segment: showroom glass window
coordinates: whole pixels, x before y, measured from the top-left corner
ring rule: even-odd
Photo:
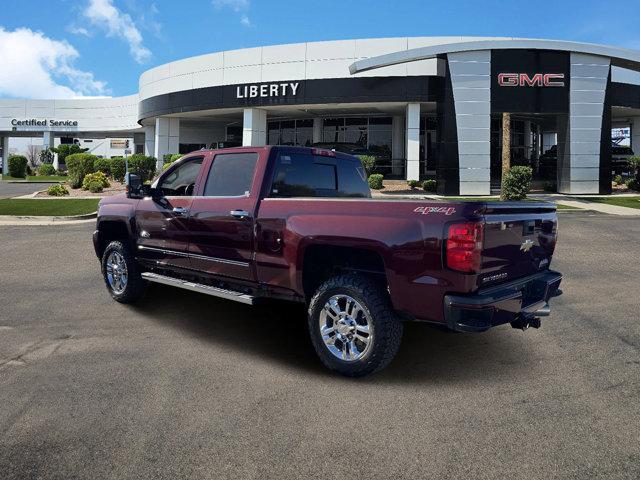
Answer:
[[[230,153],[228,154],[219,154],[214,157],[205,186],[204,192],[204,196],[222,197],[239,196],[249,196],[258,158],[258,153]]]
[[[313,119],[303,119],[301,120],[292,120],[272,121],[268,122],[267,142],[270,145],[312,146],[313,140]]]

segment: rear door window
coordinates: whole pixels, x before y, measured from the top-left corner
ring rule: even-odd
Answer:
[[[278,158],[269,197],[298,197],[369,197],[370,193],[364,177],[364,171],[358,172],[359,163],[348,160],[302,153],[281,153]]]
[[[250,153],[240,153],[218,154],[214,157],[208,177],[205,185],[204,196],[228,197],[235,196],[249,196],[256,166],[258,158],[258,153],[252,152]]]

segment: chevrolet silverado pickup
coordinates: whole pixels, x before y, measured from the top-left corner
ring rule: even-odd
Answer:
[[[540,326],[540,317],[549,315],[549,300],[560,294],[561,274],[550,269],[558,231],[555,204],[531,202],[451,201],[372,199],[364,170],[358,158],[331,150],[297,147],[268,146],[196,151],[179,159],[149,185],[143,184],[137,175],[128,174],[127,193],[101,200],[93,240],[108,291],[117,302],[128,303],[138,301],[151,281],[251,305],[274,299],[305,303],[308,307],[308,330],[317,355],[327,368],[348,376],[362,376],[384,368],[393,358],[399,347],[405,321],[419,321],[457,332],[481,332],[505,323],[520,329]]]

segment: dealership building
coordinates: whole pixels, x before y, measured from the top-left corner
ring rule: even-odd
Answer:
[[[218,52],[171,62],[142,73],[138,93],[124,97],[85,99],[0,99],[0,136],[3,155],[9,151],[9,138],[42,136],[45,147],[73,141],[91,149],[91,142],[110,142],[101,154],[105,156],[123,155],[124,149],[161,158],[165,155],[224,145],[302,145],[346,143],[356,144],[377,157],[377,170],[390,179],[437,179],[438,193],[450,195],[486,195],[500,186],[503,112],[510,112],[512,165],[531,165],[535,180],[553,185],[560,193],[583,194],[611,193],[612,129],[630,132],[630,148],[640,155],[640,51],[575,42],[508,38],[449,37],[407,37],[288,44]]]

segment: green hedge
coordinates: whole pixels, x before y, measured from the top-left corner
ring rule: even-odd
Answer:
[[[139,175],[143,181],[150,181],[156,175],[156,158],[139,154],[135,154],[128,158],[129,172]]]
[[[375,166],[376,157],[375,156],[367,155],[359,155],[358,157],[360,160],[367,176],[368,177],[373,173]]]
[[[77,153],[66,156],[66,164],[68,172],[69,183],[72,188],[79,188],[83,183],[84,178],[86,175],[94,172],[94,163],[97,158],[95,155],[84,153]]]
[[[8,161],[8,169],[10,177],[19,178],[25,178],[27,173],[27,167],[28,161],[26,157],[21,155],[10,155]]]
[[[114,180],[121,182],[123,181],[126,172],[126,168],[125,159],[122,157],[112,157],[110,160],[110,173]]]
[[[435,193],[437,185],[436,180],[431,179],[427,179],[429,180],[425,180],[422,184],[422,187],[425,192]]]
[[[531,188],[532,178],[532,168],[524,166],[513,166],[502,180],[502,187],[501,200],[520,200],[525,199]]]
[[[373,189],[378,190],[383,188],[383,182],[384,176],[381,174],[373,174],[369,176],[368,181],[370,188]]]
[[[53,165],[49,163],[42,163],[38,168],[38,175],[43,176],[50,176],[55,175],[56,171]]]
[[[408,180],[407,183],[411,190],[418,188],[420,185],[420,184],[419,180]]]
[[[105,174],[106,176],[110,176],[111,174],[111,161],[110,159],[102,158],[96,158],[94,162],[94,172],[101,172]]]

